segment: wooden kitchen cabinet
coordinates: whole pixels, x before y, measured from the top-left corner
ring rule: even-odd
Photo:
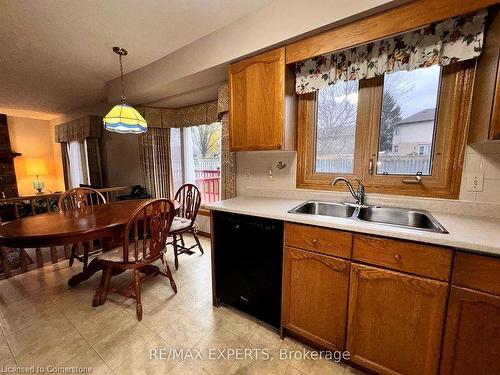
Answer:
[[[455,255],[451,290],[447,314],[440,373],[444,375],[479,374],[500,374],[500,258],[467,253],[457,251]]]
[[[230,100],[230,147],[232,151],[267,150],[295,150],[296,114],[293,73],[285,64],[285,48],[279,48],[230,65],[228,74],[229,78]]]
[[[403,272],[410,273],[443,281],[449,280],[453,256],[452,250],[445,247],[377,236],[356,234],[354,235],[353,256],[354,260]]]
[[[500,297],[493,295],[460,287],[452,286],[449,300],[440,374],[445,375],[500,374]]]
[[[351,355],[351,361],[381,374],[436,374],[438,370],[448,290],[448,283],[379,268],[352,263],[349,297],[349,312],[347,342],[347,349]]]
[[[352,254],[353,234],[350,232],[299,224],[285,223],[285,244],[289,246],[312,251],[327,255],[331,255],[343,258],[350,259]]]
[[[348,293],[350,262],[346,260],[341,259],[308,251],[286,247],[284,259],[283,290],[283,307],[282,312],[283,328],[330,350],[343,350],[345,346],[345,339],[347,316]]]
[[[468,141],[470,143],[477,143],[492,140],[500,140],[500,16],[498,8],[489,11],[489,20],[484,44],[483,51],[478,61],[474,86],[474,92]]]

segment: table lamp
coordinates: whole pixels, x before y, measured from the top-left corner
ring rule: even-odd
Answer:
[[[36,178],[33,182],[33,187],[39,192],[36,194],[41,194],[44,187],[44,182],[38,178],[42,175],[47,175],[48,173],[46,165],[45,160],[40,158],[27,158],[26,161],[26,171],[27,175],[32,176],[36,176]]]

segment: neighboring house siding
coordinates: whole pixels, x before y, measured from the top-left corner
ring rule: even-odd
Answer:
[[[404,123],[396,126],[393,133],[393,152],[401,154],[418,154],[424,152],[424,154],[429,154],[433,138],[434,121],[423,121],[423,122],[411,123]]]

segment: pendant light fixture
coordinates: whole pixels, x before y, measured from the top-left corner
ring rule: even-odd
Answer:
[[[113,107],[108,114],[104,117],[103,121],[105,129],[109,131],[121,133],[132,133],[137,134],[147,132],[147,123],[137,110],[127,104],[126,103],[126,99],[124,87],[122,56],[126,56],[128,52],[124,48],[118,47],[113,47],[113,51],[119,56],[120,67],[121,87],[122,96],[121,97],[121,103]]]

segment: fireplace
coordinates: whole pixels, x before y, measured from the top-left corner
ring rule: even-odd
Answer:
[[[3,194],[7,197],[18,197],[18,192],[13,159],[21,154],[12,151],[10,141],[6,114],[0,114],[0,198],[2,198]]]

